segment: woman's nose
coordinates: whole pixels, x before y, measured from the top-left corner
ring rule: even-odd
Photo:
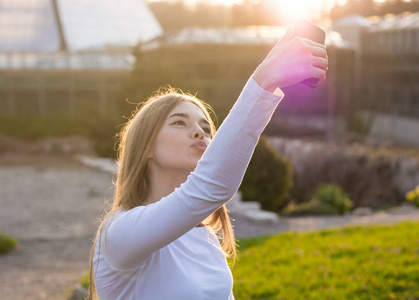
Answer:
[[[198,125],[194,128],[193,135],[193,137],[196,138],[202,139],[205,133],[203,129]]]

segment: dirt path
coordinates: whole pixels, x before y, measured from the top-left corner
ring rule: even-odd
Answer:
[[[106,173],[90,169],[70,160],[37,158],[33,159],[10,157],[6,158],[2,157],[0,161],[0,231],[16,237],[19,241],[18,249],[6,255],[0,256],[0,299],[66,299],[75,283],[87,271],[91,238],[98,224],[95,220],[103,206],[104,198],[111,196],[112,176]]]
[[[67,299],[74,285],[87,270],[91,242],[90,240],[98,225],[96,218],[101,214],[105,199],[112,199],[112,175],[83,166],[70,159],[34,158],[10,156],[0,156],[0,231],[14,236],[21,242],[18,249],[6,255],[0,256],[0,300],[16,299],[20,300],[33,299]],[[379,213],[369,216],[322,217],[282,218],[278,224],[255,224],[237,216],[233,216],[236,234],[239,238],[283,231],[305,231],[351,224],[390,223],[408,220],[419,220],[419,210],[405,209]]]

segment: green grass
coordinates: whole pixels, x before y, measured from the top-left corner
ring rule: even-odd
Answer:
[[[0,234],[0,256],[1,254],[5,254],[8,252],[12,249],[16,247],[17,245],[18,244],[16,239],[8,235],[1,233]]]
[[[306,233],[290,233],[240,240],[240,251],[239,258],[232,269],[234,280],[234,294],[236,299],[366,299],[419,299],[419,222],[407,222],[396,225],[380,226],[348,227],[340,229]]]

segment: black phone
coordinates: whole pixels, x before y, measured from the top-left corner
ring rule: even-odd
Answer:
[[[303,37],[301,38],[306,38],[318,43],[325,44],[325,42],[326,34],[324,30],[308,21],[304,20],[300,20],[294,24],[294,36]],[[300,82],[302,83],[312,88],[313,88],[317,87],[319,79],[315,78],[310,78]]]

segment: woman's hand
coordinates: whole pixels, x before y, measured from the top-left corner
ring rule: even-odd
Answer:
[[[259,86],[270,92],[274,92],[276,88],[280,88],[292,85],[313,77],[318,78],[320,83],[326,79],[326,72],[328,69],[328,59],[325,45],[314,42],[308,39],[293,36],[293,28],[289,27],[287,31],[280,41],[276,44],[265,59],[254,72],[253,77]]]

